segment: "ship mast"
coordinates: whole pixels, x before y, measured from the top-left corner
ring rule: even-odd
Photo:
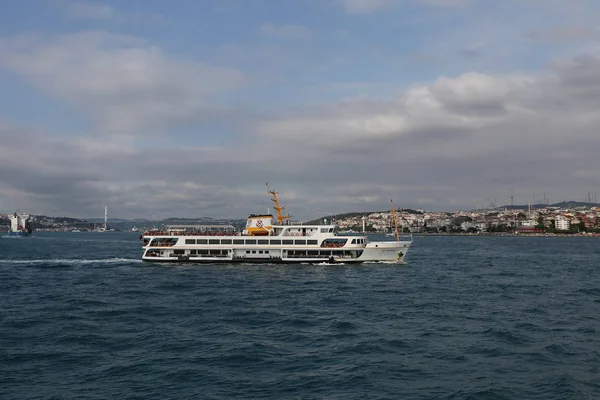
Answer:
[[[273,197],[271,200],[275,203],[274,208],[277,212],[277,219],[279,223],[283,223],[285,219],[288,219],[292,217],[289,215],[282,215],[281,210],[282,212],[285,208],[284,207],[280,207],[278,202],[277,195],[278,193],[269,189],[268,183],[266,183],[267,188],[269,195],[270,193]]]
[[[398,242],[400,241],[396,216],[395,210],[393,206],[393,202],[394,201],[390,200],[391,204],[391,209],[394,223],[395,229],[396,238]]]

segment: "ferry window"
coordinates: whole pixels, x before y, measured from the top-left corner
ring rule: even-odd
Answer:
[[[306,245],[306,240],[296,240],[295,243],[297,245]]]
[[[208,243],[207,239],[198,239],[197,242],[197,244],[206,244]]]
[[[330,228],[329,231],[329,232],[333,232],[334,230],[334,228]]]
[[[263,251],[261,250],[258,251],[259,254],[263,254]]]
[[[246,250],[246,254],[250,254],[252,252],[250,250]]]
[[[256,252],[256,250],[252,250],[252,254],[255,254]]]
[[[232,244],[232,240],[230,239],[221,239],[221,244]]]
[[[269,240],[259,239],[258,242],[259,245],[267,245],[269,244]]]
[[[320,231],[321,229],[321,233],[327,233],[328,232],[328,228],[321,228]]]
[[[190,253],[190,255],[196,255],[197,254],[197,250],[191,250]]]
[[[291,245],[293,244],[293,240],[284,240],[281,242],[285,245]]]
[[[174,254],[178,254],[179,255],[184,254],[184,250],[174,250]]]
[[[351,244],[356,244],[356,239],[352,239]]]
[[[244,244],[244,240],[242,239],[234,239],[233,242],[233,244],[242,244],[242,245]]]
[[[185,239],[185,244],[196,244],[196,240],[194,239]]]
[[[209,244],[220,244],[220,239],[209,239]]]
[[[270,244],[273,245],[279,245],[281,244],[281,240],[277,240],[279,239],[275,240],[270,240]]]
[[[307,244],[310,245],[317,245],[318,243],[318,241],[316,240],[307,240]]]
[[[256,240],[252,239],[250,240],[246,240],[246,244],[256,244]]]

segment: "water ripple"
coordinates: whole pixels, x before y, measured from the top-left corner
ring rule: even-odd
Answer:
[[[30,239],[0,241],[0,399],[110,399],[114,398],[293,399],[325,398],[332,399],[600,399],[600,342],[600,278],[596,264],[600,251],[597,241],[568,238],[513,238],[439,237],[417,238],[406,265],[202,265],[141,263],[138,235],[123,233],[89,234],[37,234]],[[578,240],[576,256],[573,251],[573,240]]]

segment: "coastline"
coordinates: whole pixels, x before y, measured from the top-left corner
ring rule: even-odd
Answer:
[[[529,233],[526,234],[522,233],[512,233],[502,232],[500,233],[413,233],[413,237],[434,236],[454,236],[477,237],[497,237],[501,236],[520,237],[600,237],[600,233]]]

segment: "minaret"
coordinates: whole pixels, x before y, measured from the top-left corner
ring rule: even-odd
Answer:
[[[106,232],[107,228],[107,206],[105,206],[104,221],[104,229]]]

